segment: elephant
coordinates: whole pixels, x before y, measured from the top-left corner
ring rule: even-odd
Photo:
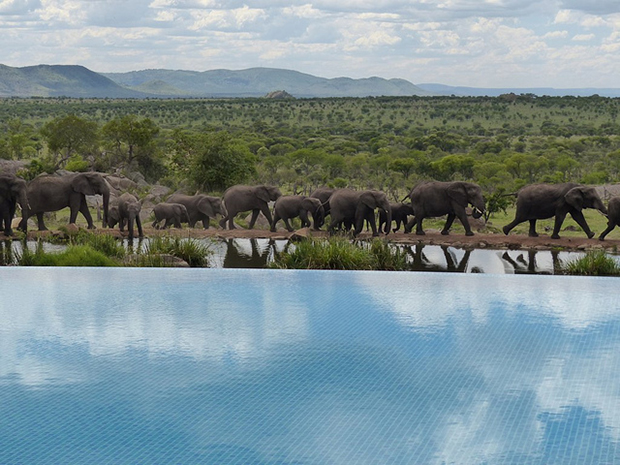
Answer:
[[[271,225],[271,231],[275,233],[277,222],[281,219],[285,222],[286,228],[289,232],[294,231],[289,222],[290,218],[300,217],[301,221],[302,227],[310,227],[310,222],[308,218],[308,212],[312,215],[314,222],[315,230],[317,224],[323,220],[324,214],[324,210],[320,199],[299,195],[293,195],[291,196],[282,196],[277,199],[274,206],[274,214],[273,221]]]
[[[318,224],[315,220],[314,229],[317,230],[324,224],[325,217],[330,214],[330,206],[329,199],[337,189],[333,188],[322,187],[315,190],[310,194],[310,198],[316,198],[320,200],[322,204],[324,212],[323,216],[323,220]]]
[[[118,213],[118,218],[119,228],[122,233],[124,227],[127,223],[128,231],[128,238],[133,240],[134,234],[134,221],[138,229],[139,237],[143,237],[143,233],[140,216],[141,204],[139,200],[133,195],[129,193],[123,193],[118,199],[118,205],[111,209],[117,209]]]
[[[391,231],[395,232],[400,229],[401,223],[406,226],[408,219],[408,215],[413,215],[414,213],[413,207],[408,202],[407,204],[400,202],[402,203],[392,203],[390,204],[392,211],[392,220],[396,223],[396,227]],[[389,229],[391,225],[388,225],[386,221],[386,215],[384,211],[380,209],[379,214],[379,231],[389,233]]]
[[[214,217],[219,213],[222,217],[226,216],[227,211],[220,198],[201,194],[190,196],[182,194],[172,194],[167,200],[168,203],[175,203],[184,205],[187,210],[189,227],[193,228],[198,221],[202,221],[204,229],[208,229],[210,225],[210,218]]]
[[[430,181],[415,186],[409,194],[415,215],[405,226],[405,232],[409,233],[416,224],[416,235],[425,235],[421,224],[425,218],[447,215],[447,220],[440,234],[447,235],[457,216],[463,225],[467,236],[474,236],[467,218],[466,208],[470,203],[473,207],[472,217],[479,218],[484,214],[485,204],[480,186],[474,183],[459,181],[450,182]]]
[[[609,200],[608,205],[608,224],[606,229],[600,235],[598,240],[603,241],[607,235],[615,228],[615,226],[620,224],[620,197],[614,197]]]
[[[166,220],[163,226],[164,229],[173,224],[175,228],[181,228],[181,222],[189,221],[189,215],[186,206],[180,203],[170,203],[165,202],[157,204],[153,208],[153,212],[155,216],[155,221],[152,223],[152,227],[159,229],[159,224],[162,220]]]
[[[364,220],[367,220],[371,227],[373,236],[379,236],[376,226],[375,215],[374,209],[383,209],[386,213],[386,221],[391,225],[392,215],[390,204],[385,193],[379,191],[373,190],[356,191],[348,189],[340,189],[333,193],[329,200],[330,205],[331,219],[329,229],[331,235],[342,224],[352,224],[355,226],[354,233],[355,237],[362,231]]]
[[[39,230],[47,230],[43,220],[43,213],[56,211],[66,207],[70,207],[70,224],[75,223],[78,211],[82,213],[88,224],[88,229],[95,229],[93,221],[87,205],[85,196],[99,194],[103,195],[103,225],[107,224],[108,211],[110,194],[110,189],[102,174],[93,172],[77,173],[62,176],[47,175],[37,177],[28,183],[27,194],[30,207],[28,216],[37,215]],[[21,230],[25,228],[27,219],[25,216],[20,225]]]
[[[22,221],[24,225],[23,231],[26,231],[27,223],[27,219],[29,215],[29,204],[27,194],[27,182],[21,178],[11,174],[2,174],[0,177],[0,227],[4,232],[4,236],[12,236],[12,222],[16,209],[16,205],[18,202],[22,210]]]
[[[275,201],[282,195],[280,191],[277,187],[265,185],[251,186],[235,185],[225,191],[223,197],[224,202],[227,213],[220,221],[220,226],[225,229],[227,220],[229,224],[229,229],[236,229],[234,222],[234,218],[238,213],[252,210],[252,217],[249,225],[249,229],[253,228],[259,214],[262,212],[271,226],[272,222],[272,217],[270,212],[268,202]]]
[[[541,219],[547,219],[555,216],[555,223],[551,238],[560,239],[559,232],[566,215],[570,214],[584,231],[589,239],[595,235],[590,229],[582,213],[582,208],[595,208],[607,216],[607,210],[594,188],[574,183],[552,184],[533,184],[520,189],[517,194],[517,207],[514,221],[503,227],[503,231],[507,236],[514,227],[523,222],[529,221],[530,225],[529,232],[529,237],[537,237],[536,228],[536,220]]]

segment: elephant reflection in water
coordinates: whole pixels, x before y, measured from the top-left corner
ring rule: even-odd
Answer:
[[[433,262],[429,259],[423,251],[425,246],[421,244],[417,244],[413,246],[407,246],[403,249],[413,258],[412,269],[416,271],[438,271],[459,272],[463,273],[466,272],[472,250],[465,250],[465,254],[460,261],[456,258],[454,251],[447,246],[443,245],[441,247],[446,263],[445,265]]]
[[[223,263],[223,268],[266,268],[270,260],[276,251],[276,242],[270,239],[266,246],[262,247],[259,244],[257,239],[253,238],[251,239],[231,239],[226,241],[227,248]],[[240,247],[241,241],[249,241],[251,250],[249,254]],[[290,243],[286,243],[285,250],[289,247]]]
[[[0,266],[14,265],[15,259],[16,258],[12,247],[13,246],[12,241],[8,240],[0,241]]]
[[[561,268],[561,261],[559,257],[559,251],[553,250],[551,252],[553,267],[553,271],[551,271],[539,268],[536,259],[537,250],[527,250],[527,261],[525,258],[523,253],[519,253],[515,260],[507,251],[501,255],[501,259],[505,262],[504,265],[506,271],[510,271],[516,274],[556,274],[560,272]]]

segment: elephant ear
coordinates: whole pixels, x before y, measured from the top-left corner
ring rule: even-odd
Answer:
[[[271,200],[270,195],[268,189],[264,186],[258,186],[256,190],[256,194],[258,198],[268,204]]]
[[[376,196],[371,192],[365,192],[360,195],[360,202],[365,205],[370,209],[375,210],[378,206],[378,204]]]
[[[317,210],[321,204],[320,200],[309,197],[307,197],[302,200],[302,205],[304,209],[308,211],[313,212],[317,211]]]
[[[583,207],[584,199],[583,193],[580,187],[576,187],[571,189],[566,193],[564,197],[568,205],[580,211],[581,211]]]
[[[209,199],[203,198],[198,204],[198,208],[200,212],[211,218],[215,217],[215,213]]]
[[[94,188],[87,176],[83,175],[76,175],[72,181],[71,184],[74,191],[81,193],[85,195],[94,195],[97,193]]]
[[[468,206],[468,196],[466,188],[462,183],[453,183],[448,187],[446,192],[449,198],[456,202],[456,203],[464,208]]]

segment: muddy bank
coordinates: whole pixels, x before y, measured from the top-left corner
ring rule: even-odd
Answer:
[[[563,237],[559,239],[552,239],[547,235],[541,235],[535,239],[524,235],[483,234],[479,232],[470,237],[461,234],[441,235],[439,231],[427,230],[427,234],[423,236],[418,236],[412,233],[406,234],[402,232],[391,233],[386,237],[390,242],[405,244],[442,245],[466,249],[483,248],[514,250],[520,249],[529,250],[555,250],[578,251],[602,249],[615,254],[620,248],[620,240],[609,239],[601,242],[596,239],[588,239],[584,237]],[[185,228],[178,230],[173,228],[163,231],[145,227],[144,232],[147,237],[162,235],[173,235],[178,237],[227,239],[240,238],[264,238],[278,240],[297,239],[307,237],[326,238],[329,234],[325,231],[315,231],[307,229],[302,229],[289,234],[286,230],[280,230],[276,232],[260,229],[248,230],[244,229],[226,230],[211,228],[207,230],[197,228],[193,229]],[[34,240],[64,233],[57,231],[28,231],[28,239]],[[127,233],[122,233],[117,229],[97,229],[93,232],[113,235],[120,238],[127,238]],[[372,239],[371,233],[364,232],[360,234],[359,239],[365,240]],[[6,239],[0,232],[0,240]]]

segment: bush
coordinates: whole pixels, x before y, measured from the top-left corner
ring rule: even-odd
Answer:
[[[26,266],[90,266],[94,267],[111,266],[118,266],[117,262],[98,251],[87,245],[70,246],[64,251],[60,253],[50,253],[44,252],[41,244],[39,241],[36,251],[32,252],[26,247],[18,259],[19,265]]]
[[[586,252],[586,255],[580,258],[568,262],[562,265],[562,270],[564,274],[572,275],[591,276],[620,276],[620,266],[614,259],[603,251]]]
[[[201,267],[208,266],[208,258],[212,253],[209,246],[195,239],[183,239],[175,237],[160,236],[151,239],[145,248],[144,254],[148,256],[152,256],[160,254],[166,254],[175,256],[184,260],[192,267]],[[153,262],[153,259],[145,259],[145,263],[149,261]],[[157,265],[149,265],[152,266],[159,266]]]
[[[404,253],[397,249],[393,248],[387,243],[379,239],[375,239],[369,245],[363,243],[357,244],[345,238],[338,237],[325,240],[306,239],[297,244],[294,251],[277,253],[271,266],[272,268],[292,269],[372,270],[407,270],[407,261]]]

